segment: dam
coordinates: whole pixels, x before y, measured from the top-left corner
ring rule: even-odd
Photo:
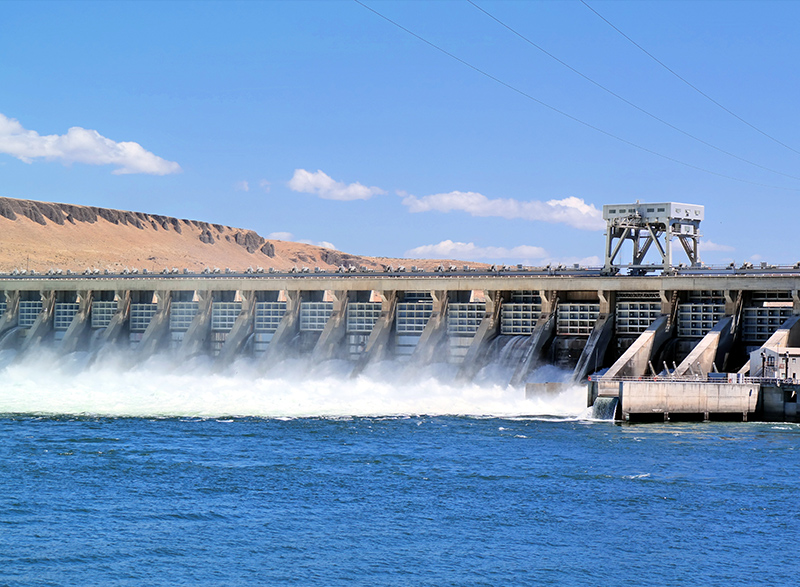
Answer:
[[[740,419],[797,420],[797,390],[800,386],[800,266],[753,265],[710,267],[701,264],[696,252],[703,206],[640,203],[603,207],[607,222],[605,266],[494,267],[478,271],[466,266],[441,266],[435,271],[387,267],[384,272],[343,266],[337,271],[301,268],[283,272],[267,269],[189,271],[168,268],[161,272],[53,271],[42,274],[20,271],[0,275],[0,350],[14,349],[21,357],[47,344],[65,354],[114,346],[139,354],[170,353],[179,361],[202,353],[221,367],[246,354],[266,370],[285,357],[306,356],[317,362],[335,359],[351,362],[354,377],[372,364],[387,360],[424,364],[447,362],[456,367],[456,378],[465,381],[513,347],[511,380],[497,382],[522,387],[536,368],[549,363],[571,371],[571,382],[587,385],[587,405],[606,406],[613,418],[629,421],[661,419]],[[674,265],[670,244],[677,239],[689,262]],[[633,250],[632,262],[623,266],[617,262],[625,245]],[[547,384],[527,384],[526,394],[548,393]],[[643,263],[648,250],[659,252],[659,263]]]

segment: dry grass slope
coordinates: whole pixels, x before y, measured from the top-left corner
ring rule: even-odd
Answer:
[[[43,272],[53,268],[81,271],[87,268],[118,271],[127,267],[155,271],[175,267],[197,272],[207,267],[242,271],[250,267],[272,267],[279,270],[307,267],[331,270],[341,266],[364,266],[379,270],[388,265],[411,264],[429,268],[448,261],[382,259],[352,255],[338,251],[299,243],[264,239],[254,231],[193,220],[180,219],[138,212],[6,198],[0,198],[0,271],[8,272],[16,268]]]

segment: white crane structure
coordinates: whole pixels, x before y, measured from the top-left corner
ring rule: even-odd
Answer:
[[[607,222],[604,271],[609,274],[618,272],[622,268],[628,268],[629,274],[642,275],[650,271],[661,270],[665,273],[669,273],[673,266],[672,240],[676,237],[687,257],[691,268],[701,264],[698,252],[700,234],[699,226],[704,217],[704,207],[700,205],[671,202],[663,203],[642,203],[638,202],[631,204],[603,205],[603,217]],[[625,241],[632,241],[632,261],[628,264],[621,264],[617,260]],[[653,247],[659,254],[662,262],[646,264],[645,257]]]

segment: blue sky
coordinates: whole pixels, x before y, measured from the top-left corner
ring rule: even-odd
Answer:
[[[701,257],[710,264],[749,260],[791,264],[799,260],[800,128],[798,69],[800,2],[636,2],[587,0],[588,5],[673,71],[752,126],[743,123],[664,69],[578,0],[558,2],[378,2],[364,0],[364,4],[466,63],[454,59],[355,2],[3,2],[0,10],[0,195],[135,210],[255,229],[259,234],[329,244],[349,253],[398,257],[422,255],[504,263],[600,262],[604,250],[601,205],[639,200],[705,204]],[[526,39],[651,115],[639,111],[535,48]]]

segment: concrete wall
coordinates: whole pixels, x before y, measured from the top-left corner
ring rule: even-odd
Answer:
[[[57,277],[0,275],[0,291],[152,290],[191,291],[200,290],[279,291],[283,290],[304,291],[344,290],[351,291],[427,291],[431,290],[454,291],[483,290],[499,291],[532,290],[561,292],[572,291],[586,291],[603,292],[604,298],[613,292],[638,291],[662,292],[719,290],[726,291],[797,291],[798,275],[763,274],[743,275],[607,276],[592,275],[544,275],[508,272],[501,274],[398,274],[389,275],[377,274],[343,275],[307,274],[290,275],[257,274],[248,276],[236,275],[135,275],[61,276]]]
[[[635,381],[623,381],[621,385],[621,401],[623,418],[627,419],[631,414],[651,415],[656,414],[754,414],[758,408],[760,388],[758,383],[726,383]]]

